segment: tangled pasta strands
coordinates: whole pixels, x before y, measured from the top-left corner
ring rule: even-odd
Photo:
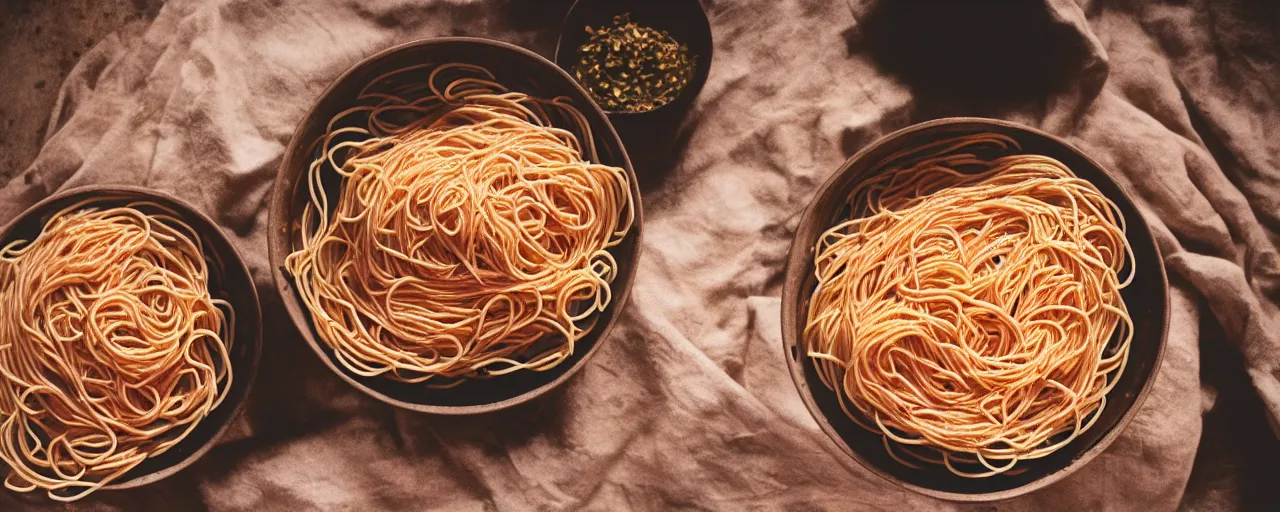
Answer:
[[[850,195],[850,219],[828,230],[816,244],[816,281],[803,336],[806,349],[824,385],[835,391],[846,414],[861,427],[881,434],[890,456],[908,466],[942,465],[959,476],[981,478],[1012,471],[1018,461],[1048,456],[1090,428],[1104,409],[1107,395],[1125,368],[1133,326],[1120,292],[1133,278],[1134,261],[1118,206],[1055,159],[1022,153],[1014,139],[992,133],[948,139],[890,156],[869,171]]]
[[[342,366],[355,374],[448,388],[463,381],[524,370],[543,371],[554,367],[573,353],[575,343],[593,329],[597,316],[612,300],[610,285],[619,271],[608,249],[622,242],[635,217],[629,179],[624,169],[598,164],[589,122],[565,97],[546,100],[507,90],[484,68],[462,64],[413,66],[377,78],[360,93],[358,105],[332,118],[307,175],[310,198],[301,216],[298,248],[286,258],[286,266],[320,336]],[[326,188],[326,174],[342,176],[339,190]],[[426,80],[414,77],[429,70]]]
[[[32,242],[14,241],[0,250],[0,413],[0,458],[11,467],[4,486],[19,493],[42,489],[55,501],[75,501],[121,477],[150,457],[158,456],[184,440],[225,398],[232,382],[229,350],[233,341],[233,311],[226,301],[211,298],[208,286],[210,275],[198,235],[171,210],[155,203],[137,202],[120,207],[98,208],[86,200],[55,213]]]

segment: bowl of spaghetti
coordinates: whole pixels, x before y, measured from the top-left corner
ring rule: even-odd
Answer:
[[[922,494],[955,501],[995,501],[1028,493],[1066,477],[1107,448],[1133,418],[1152,385],[1163,355],[1168,325],[1167,277],[1154,238],[1132,201],[1099,164],[1066,142],[1038,130],[1001,120],[951,117],[915,125],[886,136],[861,150],[825,183],[802,216],[788,259],[782,306],[784,351],[794,383],[810,412],[841,452],[879,476]]]
[[[5,487],[16,492],[40,492],[57,501],[75,501],[100,489],[126,489],[158,481],[188,467],[213,446],[243,405],[257,371],[261,342],[259,301],[249,272],[217,224],[187,204],[166,194],[128,186],[96,186],[63,191],[36,204],[0,230],[0,350],[0,459],[7,468]]]
[[[458,37],[423,40],[390,48],[355,65],[326,90],[299,126],[281,164],[270,208],[270,253],[277,285],[290,315],[309,345],[337,375],[367,394],[397,407],[437,414],[473,414],[505,408],[546,393],[576,373],[596,351],[621,310],[634,275],[640,235],[640,196],[628,156],[607,118],[573,79],[546,59],[517,46],[490,40]]]

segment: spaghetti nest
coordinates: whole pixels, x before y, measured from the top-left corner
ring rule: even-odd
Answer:
[[[847,415],[863,427],[882,433],[888,453],[906,465],[941,464],[960,476],[985,477],[1011,470],[1018,460],[1045,457],[1087,430],[1099,416],[1126,362],[1133,327],[1119,291],[1133,278],[1132,254],[1125,237],[1123,217],[1110,200],[1055,159],[1021,153],[1014,140],[994,133],[949,139],[893,155],[876,167],[851,193],[851,218],[827,231],[816,245],[816,286],[809,308],[803,342],[825,385],[836,391]]]
[[[598,163],[588,121],[563,98],[545,100],[506,90],[484,68],[452,63],[432,68],[425,81],[411,76],[431,66],[408,68],[377,78],[360,95],[361,105],[335,116],[309,171],[310,198],[301,220],[300,246],[285,262],[321,338],[344,367],[361,377],[383,376],[406,382],[432,381],[433,386],[455,385],[465,378],[553,368],[573,353],[575,343],[593,328],[597,314],[608,306],[617,265],[608,249],[623,241],[635,214],[626,170]],[[323,176],[337,172],[342,184],[332,203]],[[572,127],[573,131],[553,127],[553,121]]]
[[[209,271],[196,233],[167,208],[146,202],[99,209],[84,201],[54,214],[33,242],[17,241],[0,250],[0,419],[0,457],[12,468],[4,485],[21,493],[42,488],[54,500],[71,501],[81,498],[179,443],[225,398],[232,379],[228,351],[232,343],[232,312],[228,303],[211,298],[208,288]]]

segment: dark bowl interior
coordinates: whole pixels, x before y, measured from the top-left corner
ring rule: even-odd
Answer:
[[[706,82],[710,69],[713,50],[711,29],[707,15],[698,0],[577,0],[569,11],[563,24],[555,55],[555,63],[571,75],[579,57],[578,49],[587,41],[588,35],[585,29],[588,25],[597,29],[604,26],[612,26],[614,15],[629,13],[634,23],[665,31],[678,42],[685,44],[697,60],[695,72],[689,83],[677,98],[667,104],[648,112],[639,113],[623,112],[607,112],[616,124],[636,118],[678,116],[687,110]]]
[[[952,118],[917,124],[889,135],[864,148],[827,181],[804,213],[789,254],[783,296],[783,337],[785,356],[797,389],[812,415],[843,452],[876,474],[919,493],[954,501],[994,501],[1021,495],[1060,480],[1092,459],[1112,443],[1132,418],[1149,391],[1164,353],[1169,311],[1166,276],[1162,260],[1150,230],[1130,199],[1097,163],[1057,137],[1009,122],[974,118]],[[1127,367],[1108,397],[1107,405],[1097,423],[1081,436],[1048,457],[1018,462],[1019,474],[974,479],[957,476],[943,468],[912,469],[890,458],[879,434],[862,429],[842,412],[836,394],[823,385],[803,348],[801,337],[810,297],[816,285],[813,262],[815,243],[822,232],[848,215],[847,197],[860,175],[891,153],[943,138],[979,132],[994,132],[1012,137],[1021,144],[1024,152],[1042,154],[1058,159],[1118,205],[1127,223],[1127,236],[1135,256],[1137,272],[1131,285],[1121,291],[1135,326]]]
[[[301,122],[284,157],[274,187],[269,220],[270,258],[277,287],[289,314],[307,342],[336,374],[362,391],[382,401],[406,409],[439,414],[475,414],[509,407],[543,394],[569,378],[593,355],[625,304],[635,272],[642,218],[639,192],[634,171],[622,145],[604,113],[587,98],[587,93],[568,75],[548,60],[515,45],[483,39],[454,37],[417,41],[394,47],[363,60],[338,78],[323,94]],[[403,383],[387,378],[368,378],[355,375],[335,361],[332,350],[318,337],[309,313],[293,285],[293,278],[283,267],[285,258],[299,243],[298,220],[309,198],[305,178],[313,154],[312,145],[324,132],[331,117],[352,105],[361,89],[376,76],[414,64],[461,62],[483,66],[496,76],[497,81],[512,90],[544,98],[567,96],[589,120],[600,162],[627,169],[637,216],[629,234],[611,250],[620,271],[613,284],[613,302],[601,313],[595,328],[575,344],[574,354],[554,368],[543,372],[520,371],[488,379],[472,379],[450,389],[434,389],[422,384]],[[336,193],[342,180],[331,171],[322,178],[323,186]]]
[[[166,194],[130,186],[93,186],[74,189],[58,193],[34,205],[0,231],[0,243],[5,244],[17,239],[31,240],[42,230],[49,217],[58,211],[82,200],[93,199],[95,206],[119,206],[138,200],[155,202],[173,209],[199,234],[205,255],[217,255],[208,260],[221,263],[221,271],[216,270],[212,264],[209,288],[213,297],[228,300],[235,312],[235,340],[230,354],[233,376],[231,388],[224,402],[199,424],[187,438],[157,457],[150,458],[104,488],[109,489],[127,489],[155,482],[172,475],[192,464],[212,447],[243,406],[257,373],[261,350],[261,315],[257,293],[248,269],[216,223],[186,203]]]

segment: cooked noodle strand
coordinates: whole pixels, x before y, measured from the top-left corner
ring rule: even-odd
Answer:
[[[209,295],[210,272],[197,233],[164,205],[142,202],[107,208],[92,206],[92,200],[69,206],[51,217],[34,241],[14,241],[0,251],[0,417],[0,456],[10,468],[5,487],[22,492],[44,489],[53,500],[74,501],[114,481],[149,458],[162,454],[186,438],[225,398],[232,382],[229,354],[234,330],[231,305]]]
[[[1017,461],[1047,456],[1092,427],[1126,363],[1133,326],[1119,291],[1133,278],[1133,258],[1117,206],[1053,158],[1022,153],[1014,140],[994,133],[951,138],[893,155],[869,171],[850,194],[850,219],[830,228],[817,242],[815,261],[817,285],[811,297],[804,336],[806,349],[823,382],[836,392],[847,415],[862,427],[881,433],[892,457],[912,467],[940,464],[963,477],[987,477],[1012,470]]]
[[[500,375],[520,370],[548,370],[567,358],[612,299],[610,287],[619,270],[608,249],[620,243],[630,228],[635,211],[626,170],[598,163],[588,120],[564,98],[545,100],[507,90],[484,68],[462,64],[413,66],[380,76],[362,91],[358,105],[333,117],[307,175],[309,200],[302,214],[298,246],[285,262],[320,337],[343,367],[357,375],[449,386],[463,378]],[[337,193],[326,187],[325,176],[335,173],[342,178]],[[425,81],[413,78],[431,69]]]

